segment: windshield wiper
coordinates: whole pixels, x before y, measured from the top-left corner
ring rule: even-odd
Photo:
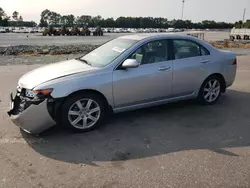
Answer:
[[[85,63],[91,66],[91,63],[84,59],[78,58],[76,58],[76,59]]]

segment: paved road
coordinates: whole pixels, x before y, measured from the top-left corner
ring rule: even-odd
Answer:
[[[238,61],[239,66],[235,83],[221,99],[218,104],[211,106],[201,106],[191,101],[184,102],[127,113],[114,116],[105,126],[98,130],[83,134],[71,134],[59,128],[54,128],[37,137],[30,136],[21,131],[10,122],[5,112],[8,107],[8,93],[15,88],[18,78],[25,72],[39,65],[1,66],[0,73],[0,156],[0,187],[6,188],[23,187],[65,187],[69,188],[84,187],[136,187],[155,187],[197,188],[216,187],[237,188],[250,187],[250,122],[249,115],[250,93],[250,71],[249,56],[241,56]]]
[[[0,32],[0,46],[19,45],[55,45],[76,44],[101,44],[107,41],[122,35],[129,35],[125,33],[118,34],[120,33],[108,33],[103,36],[50,36],[43,36],[40,34],[19,34],[13,33],[1,34]],[[229,32],[205,32],[205,39],[214,41],[217,40],[223,40],[229,38]]]

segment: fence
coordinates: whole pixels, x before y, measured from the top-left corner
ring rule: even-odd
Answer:
[[[199,39],[204,40],[205,38],[205,33],[199,32],[197,33],[187,33],[187,35],[188,35],[199,38]]]

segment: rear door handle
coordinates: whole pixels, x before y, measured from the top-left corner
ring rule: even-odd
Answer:
[[[170,69],[170,66],[166,67],[161,67],[160,66],[159,71],[164,71]]]
[[[208,60],[202,60],[201,63],[208,63],[210,61]]]

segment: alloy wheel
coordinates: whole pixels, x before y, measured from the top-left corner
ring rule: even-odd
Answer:
[[[219,96],[221,91],[221,86],[219,81],[215,79],[211,80],[210,79],[206,85],[205,85],[203,93],[204,98],[207,102],[211,103],[215,101]]]
[[[101,109],[98,103],[92,99],[90,99],[84,98],[86,99],[81,99],[72,104],[68,112],[68,119],[72,126],[73,126],[78,129],[86,129],[90,128],[96,124],[100,117],[101,111]]]

